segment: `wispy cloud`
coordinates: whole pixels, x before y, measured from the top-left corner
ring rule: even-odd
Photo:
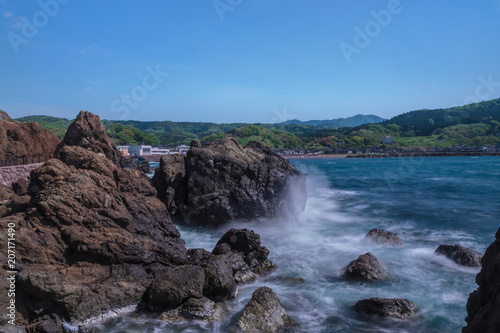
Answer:
[[[9,18],[13,16],[14,15],[13,12],[7,11],[3,11],[2,14],[5,18]]]

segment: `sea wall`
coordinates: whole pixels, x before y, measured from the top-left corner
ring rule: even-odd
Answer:
[[[21,165],[4,167],[0,167],[0,183],[6,185],[10,185],[15,182],[22,178],[28,178],[31,171],[43,165],[43,163],[37,163],[35,164]]]

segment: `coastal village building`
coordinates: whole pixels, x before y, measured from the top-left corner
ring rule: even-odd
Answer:
[[[128,147],[128,151],[130,155],[140,156],[151,155],[152,155],[151,149],[152,151],[152,146],[150,145],[131,145],[129,146]]]
[[[152,147],[151,151],[151,155],[161,155],[170,154],[170,149],[162,147]]]
[[[180,145],[178,146],[177,147],[179,154],[182,154],[187,152],[188,150],[189,152],[190,146],[184,145]]]
[[[129,148],[129,146],[117,146],[117,149],[121,152],[123,156],[128,156],[130,155],[128,150]]]

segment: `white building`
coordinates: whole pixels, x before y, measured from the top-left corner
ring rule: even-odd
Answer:
[[[151,155],[161,155],[170,154],[170,149],[166,148],[154,147],[152,147],[151,151]]]
[[[177,147],[179,154],[182,154],[187,152],[188,150],[189,152],[190,146],[184,145],[180,145],[178,146]]]
[[[140,145],[134,146],[136,145],[130,145],[132,146],[128,146],[128,151],[130,155],[140,156],[151,155],[152,155],[152,146],[150,145]]]

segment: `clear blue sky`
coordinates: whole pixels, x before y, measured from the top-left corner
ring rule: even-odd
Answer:
[[[0,0],[0,107],[14,118],[28,115],[41,114],[72,118],[81,110],[87,110],[109,119],[231,122],[275,122],[295,118],[302,120],[339,118],[360,114],[374,114],[388,118],[407,111],[463,105],[467,101],[500,98],[500,0],[450,1],[422,0],[314,0],[151,0],[147,1],[47,0],[36,1]]]

